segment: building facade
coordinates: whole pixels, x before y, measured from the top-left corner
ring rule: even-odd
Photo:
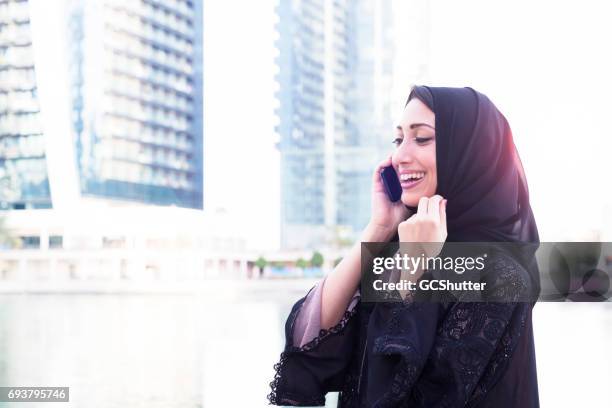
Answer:
[[[202,56],[202,2],[193,0],[172,0],[168,1],[140,0],[129,1],[109,0],[92,2],[84,0],[64,0],[56,2],[29,0],[0,0],[0,202],[0,209],[58,208],[71,205],[82,198],[196,208],[203,207]]]
[[[31,23],[28,2],[0,1],[0,209],[51,208],[51,200],[47,166],[47,159],[35,70],[34,53],[32,44]]]
[[[392,77],[391,6],[390,1],[281,0],[277,8],[278,56],[278,129],[281,164],[281,245],[285,248],[315,247],[353,238],[367,223],[370,210],[371,172],[385,150],[382,143],[386,135],[390,135],[390,111],[388,93]]]

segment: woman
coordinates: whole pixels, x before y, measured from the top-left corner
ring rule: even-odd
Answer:
[[[504,250],[487,262],[488,296],[505,298],[501,302],[417,301],[409,293],[404,302],[361,302],[360,285],[360,245],[359,241],[337,267],[294,305],[285,325],[286,342],[268,398],[273,405],[324,406],[326,392],[340,391],[338,407],[539,407],[531,313],[535,298],[525,302],[525,292],[536,293],[539,288],[538,271],[533,256],[534,246],[519,252]],[[507,121],[487,97],[471,88],[418,87],[412,89],[396,130],[395,149],[391,156],[379,164],[373,175],[372,210],[371,219],[359,240],[366,242],[490,242],[539,243],[538,232],[530,206],[526,181]],[[401,202],[391,203],[380,180],[380,170],[392,164],[402,182]]]

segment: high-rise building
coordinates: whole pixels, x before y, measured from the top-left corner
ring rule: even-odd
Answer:
[[[279,149],[281,158],[281,245],[286,248],[316,247],[342,237],[351,238],[367,223],[370,209],[371,174],[381,155],[381,140],[390,133],[390,110],[387,91],[390,86],[393,49],[391,41],[391,5],[389,0],[362,1],[302,0],[281,0],[278,6],[278,84]]]
[[[392,150],[393,128],[392,117],[398,106],[392,106],[393,65],[395,54],[393,32],[392,5],[390,0],[361,1],[351,2],[349,40],[351,58],[350,85],[347,90],[349,103],[349,115],[347,137],[336,150],[340,153],[336,165],[339,175],[337,200],[338,212],[337,221],[339,225],[349,226],[355,239],[355,234],[363,229],[370,217],[372,172],[379,161]]]
[[[100,1],[62,0],[51,2],[36,0],[2,0],[0,8],[0,209],[54,208],[84,198],[197,208],[202,208],[203,199],[202,68],[202,0],[104,0]]]
[[[47,160],[35,71],[34,54],[32,45],[31,26],[28,1],[5,1],[0,1],[0,209],[13,208],[51,208],[51,200],[47,167]]]

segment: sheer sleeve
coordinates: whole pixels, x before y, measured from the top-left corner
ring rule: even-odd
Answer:
[[[320,328],[321,293],[325,278],[307,292],[309,293],[295,303],[287,319],[285,326],[285,348],[280,357],[280,361],[274,366],[276,373],[274,379],[270,384],[272,391],[267,397],[271,404],[297,406],[324,406],[326,392],[340,391],[344,377],[348,368],[357,340],[358,331],[357,316],[359,310],[358,305],[360,298],[359,290],[356,291],[340,322],[327,330]]]
[[[321,310],[322,292],[327,276],[320,280],[308,293],[297,315],[293,331],[293,346],[301,347],[314,339],[320,334],[321,328]],[[355,308],[360,299],[360,292],[358,288],[350,301],[347,311],[350,312]]]

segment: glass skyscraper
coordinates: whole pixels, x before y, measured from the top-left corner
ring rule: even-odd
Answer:
[[[40,107],[37,95],[38,90],[35,74],[35,68],[28,3],[24,1],[0,1],[0,209],[13,208],[50,208],[51,204],[44,136],[42,125]]]
[[[340,236],[339,231],[343,229],[347,238],[354,238],[356,232],[363,228],[369,217],[370,203],[371,174],[384,149],[381,145],[384,135],[391,135],[390,110],[387,91],[390,86],[393,51],[391,37],[391,5],[389,0],[363,1],[300,0],[281,0],[277,9],[278,19],[278,76],[279,90],[278,129],[281,164],[281,245],[286,248],[321,247]]]
[[[100,1],[64,0],[53,2],[23,1],[0,1],[0,209],[50,208],[74,198],[93,198],[195,208],[203,208],[202,102],[202,2],[193,0],[104,0]],[[45,13],[53,12],[50,7],[61,10],[55,17],[57,24],[48,23]]]

